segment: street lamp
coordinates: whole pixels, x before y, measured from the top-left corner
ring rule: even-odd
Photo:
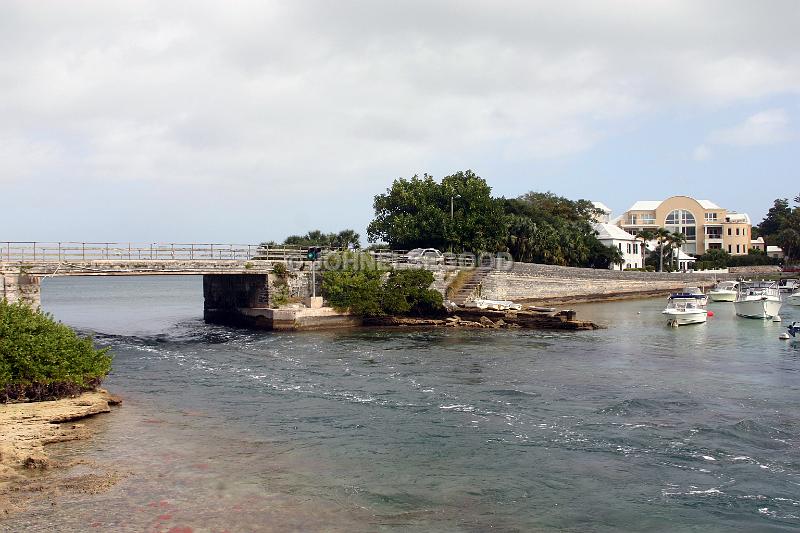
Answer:
[[[460,194],[451,195],[450,209],[451,221],[451,234],[452,236],[452,230],[454,219],[454,199],[457,198],[461,198]],[[453,250],[452,238],[451,236],[450,250],[452,254]]]

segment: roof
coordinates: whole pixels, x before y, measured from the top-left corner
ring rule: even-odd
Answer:
[[[629,211],[651,211],[656,210],[663,201],[651,201],[638,201],[633,204],[629,209]]]
[[[653,211],[657,209],[663,201],[657,201],[648,200],[644,201],[636,201],[629,209],[629,211]],[[723,209],[709,200],[695,200],[705,209]]]
[[[636,237],[617,226],[609,223],[594,223],[593,226],[598,235],[598,240],[604,241],[602,240],[632,241],[636,240]]]
[[[595,208],[600,210],[609,215],[612,211],[609,207],[602,203],[603,202],[592,201],[592,203]]]
[[[751,221],[749,215],[745,213],[727,212],[726,218],[733,222],[743,222],[751,225]]]
[[[768,247],[767,245],[767,252],[783,252],[782,248],[781,248],[778,246],[769,245]]]
[[[757,239],[753,239],[751,240],[751,244],[763,244],[764,242],[764,241],[763,237],[759,236]]]
[[[696,261],[696,258],[690,255],[686,254],[683,250],[679,250],[678,256],[678,260],[681,261]]]

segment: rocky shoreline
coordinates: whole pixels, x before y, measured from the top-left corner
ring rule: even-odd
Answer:
[[[37,480],[31,477],[33,472],[64,466],[49,459],[44,449],[47,444],[89,438],[91,434],[79,420],[102,413],[110,412],[112,407],[121,404],[120,399],[104,390],[100,389],[71,398],[49,401],[9,404],[0,404],[0,517],[21,510],[18,496],[27,491],[45,492],[48,485],[36,486]]]
[[[487,329],[548,329],[571,330],[589,330],[600,329],[599,325],[589,321],[576,320],[574,311],[564,311],[549,313],[544,313],[529,311],[500,311],[472,308],[463,308],[443,318],[431,318],[389,317],[369,318],[364,321],[364,326],[381,327],[437,327]]]

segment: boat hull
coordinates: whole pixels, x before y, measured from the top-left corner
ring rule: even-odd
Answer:
[[[737,316],[748,318],[764,319],[778,316],[781,308],[781,302],[771,299],[760,299],[756,300],[749,300],[737,301],[734,303]]]
[[[677,325],[685,325],[703,323],[707,321],[707,312],[673,312],[670,310],[666,310],[662,312],[672,321],[674,320]]]
[[[735,291],[722,291],[716,292],[712,291],[708,293],[709,300],[716,302],[734,302],[736,298],[737,294]]]
[[[800,306],[800,293],[790,295],[787,299],[787,303],[794,306]]]

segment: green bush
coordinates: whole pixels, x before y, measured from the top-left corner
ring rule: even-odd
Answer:
[[[387,315],[431,315],[442,311],[443,296],[437,291],[429,288],[433,282],[433,273],[423,269],[410,269],[391,271],[384,282],[384,271],[368,268],[359,268],[349,263],[345,268],[337,270],[328,270],[323,273],[322,288],[323,295],[331,306],[341,311],[349,311],[354,314],[365,317],[371,317]]]
[[[382,289],[382,309],[385,314],[394,315],[428,315],[439,312],[443,307],[443,298],[440,292],[429,288],[434,280],[432,272],[422,269],[408,269],[392,271]]]
[[[345,268],[341,270],[331,270],[323,272],[322,292],[331,306],[340,311],[349,311],[360,316],[378,316],[383,314],[381,306],[382,284],[382,271],[370,269],[361,269]]]
[[[37,401],[74,395],[83,391],[94,389],[109,372],[111,365],[111,356],[107,354],[108,349],[95,349],[91,338],[81,338],[69,327],[57,322],[48,314],[33,310],[25,304],[19,303],[10,304],[3,299],[0,303],[0,401]]]

